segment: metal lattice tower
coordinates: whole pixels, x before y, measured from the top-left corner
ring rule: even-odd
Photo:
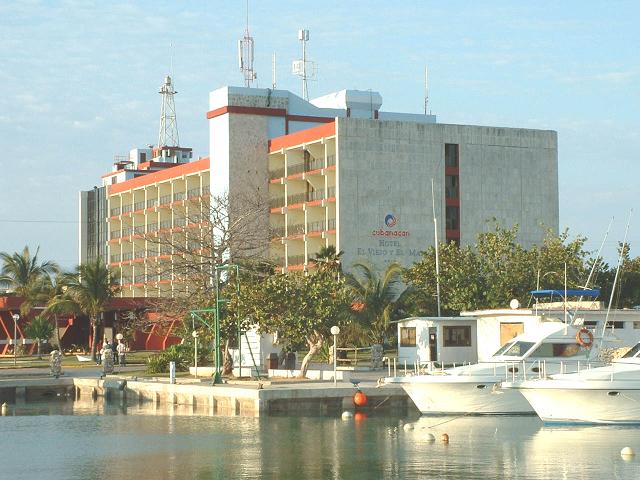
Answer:
[[[251,83],[257,78],[257,74],[254,69],[254,39],[250,36],[249,27],[249,5],[247,0],[246,27],[244,35],[242,39],[238,41],[238,56],[239,66],[243,76],[244,82],[246,87],[251,87]]]
[[[179,147],[179,138],[176,115],[174,96],[178,92],[174,90],[170,76],[166,76],[164,83],[161,87],[159,92],[162,96],[162,100],[158,146],[160,148],[168,146],[173,147]]]

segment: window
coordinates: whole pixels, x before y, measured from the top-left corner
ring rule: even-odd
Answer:
[[[458,198],[458,176],[448,175],[445,178],[445,198]]]
[[[517,342],[512,343],[510,347],[501,355],[505,356],[521,357],[524,355],[536,344],[532,342],[517,341]]]
[[[444,344],[445,347],[471,347],[471,326],[443,326]]]
[[[446,216],[445,220],[446,224],[446,230],[459,230],[459,207],[455,206],[446,206]]]
[[[400,347],[416,347],[416,327],[400,327]]]
[[[640,343],[638,343],[625,354],[622,358],[632,358],[637,355],[640,351]]]
[[[445,144],[445,167],[458,167],[458,162],[459,144]]]
[[[584,353],[579,344],[575,343],[542,343],[531,355],[531,357],[541,358],[562,357],[571,357],[584,354]]]

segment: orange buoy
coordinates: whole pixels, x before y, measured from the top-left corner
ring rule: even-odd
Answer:
[[[449,437],[447,433],[445,433],[441,435],[441,439],[443,443],[449,443]]]
[[[354,395],[353,400],[355,405],[361,407],[365,406],[366,405],[368,400],[366,395],[361,391],[357,391]]]

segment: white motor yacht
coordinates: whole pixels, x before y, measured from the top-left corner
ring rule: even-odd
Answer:
[[[502,386],[505,392],[520,392],[528,401],[542,420],[546,423],[630,424],[640,424],[640,342],[621,358],[606,366],[573,373],[557,374],[545,379],[505,382]]]
[[[457,367],[434,371],[419,375],[390,377],[385,379],[385,384],[401,385],[420,411],[424,414],[467,414],[471,415],[494,414],[534,414],[532,407],[518,389],[499,389],[499,383],[506,381],[515,381],[543,377],[550,374],[575,371],[588,368],[588,364],[604,365],[598,358],[600,341],[588,330],[579,325],[572,325],[559,321],[542,322],[534,331],[517,336],[501,347],[489,361]]]

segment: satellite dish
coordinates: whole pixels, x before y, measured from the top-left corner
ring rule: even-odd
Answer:
[[[520,306],[520,304],[518,300],[516,299],[512,299],[509,304],[511,309],[513,310],[517,310]]]

